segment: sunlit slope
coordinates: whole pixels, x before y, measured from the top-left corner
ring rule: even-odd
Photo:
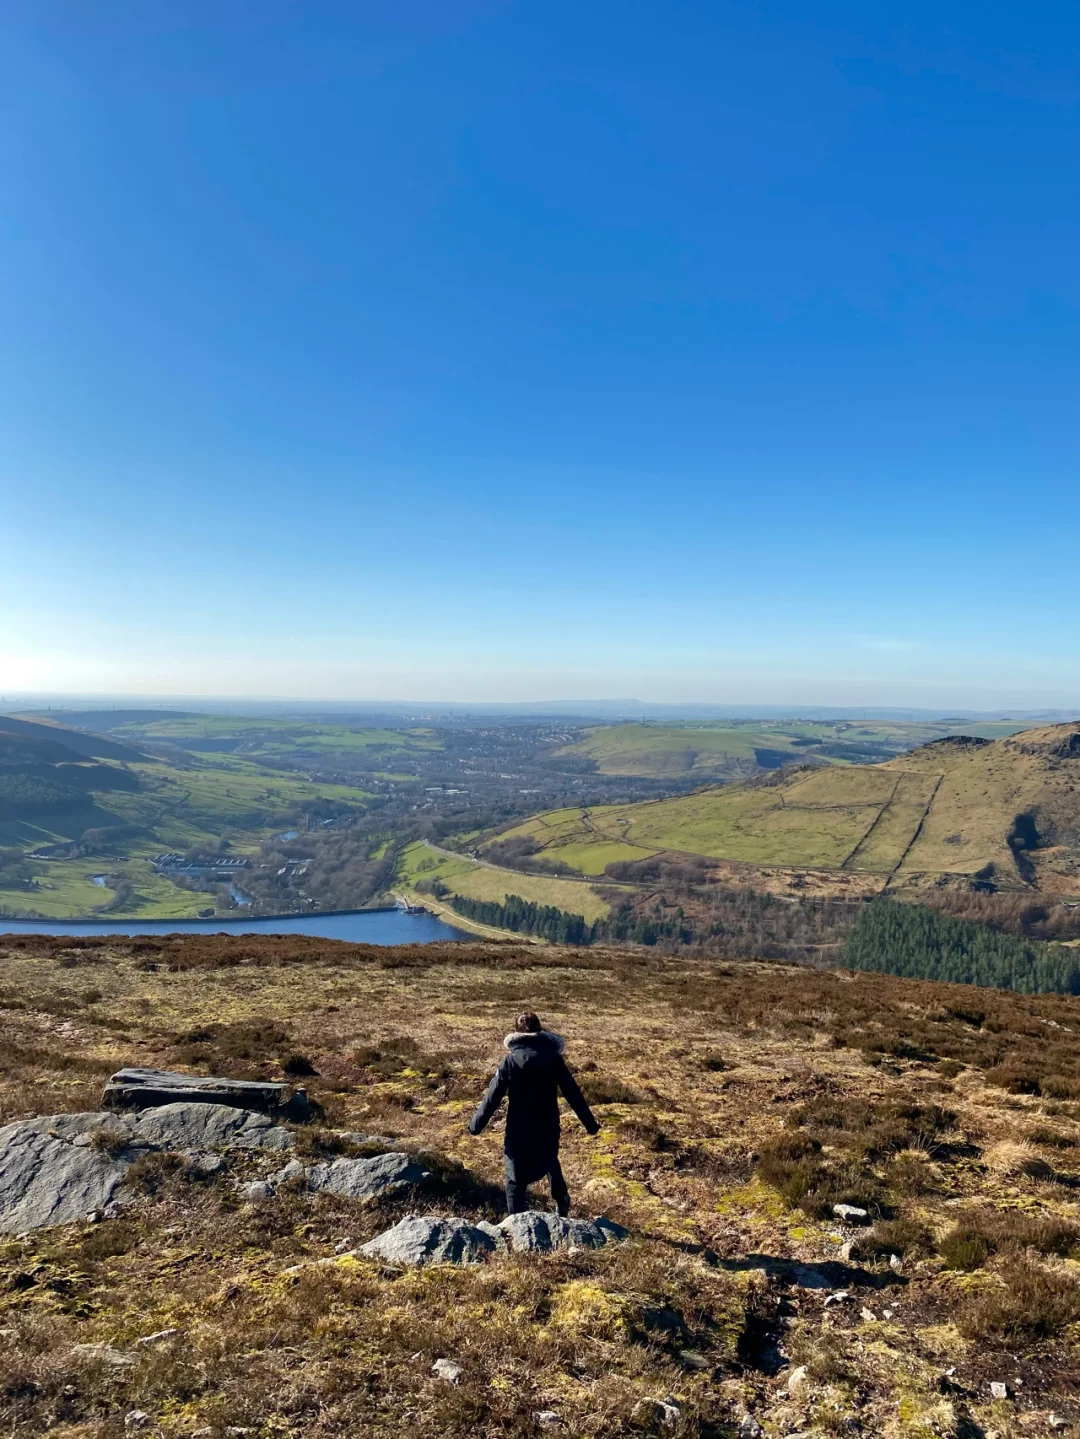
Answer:
[[[529,837],[542,854],[588,874],[599,874],[611,860],[631,860],[667,850],[746,862],[877,872],[900,884],[935,875],[977,876],[1007,885],[1033,885],[1053,891],[1080,892],[1080,724],[1054,726],[995,741],[960,739],[937,741],[882,765],[788,770],[766,780],[706,789],[672,799],[542,814],[498,838]]]
[[[663,778],[754,773],[759,767],[759,751],[768,761],[767,767],[797,760],[801,751],[791,735],[760,731],[743,727],[705,729],[644,724],[600,726],[580,741],[556,752],[559,757],[582,756],[594,760],[599,772],[606,774]]]
[[[583,738],[556,751],[554,758],[585,758],[591,760],[599,773],[661,779],[748,779],[761,772],[809,759],[824,763],[863,764],[887,760],[913,748],[950,735],[953,730],[947,722],[841,721],[783,720],[723,724],[643,722],[607,725],[592,729]],[[1016,732],[1024,726],[1013,722],[994,722],[975,727],[970,733],[994,740]]]

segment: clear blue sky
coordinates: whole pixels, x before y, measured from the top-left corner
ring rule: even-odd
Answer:
[[[711,3],[262,0],[5,0],[0,9],[0,689],[469,699],[599,697],[750,702],[1080,706],[1076,602],[1080,433],[1080,10],[1066,3]]]

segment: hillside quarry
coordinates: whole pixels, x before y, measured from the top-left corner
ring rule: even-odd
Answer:
[[[1080,1001],[760,963],[686,959],[646,951],[479,943],[383,950],[295,937],[45,938],[0,938],[0,1151],[17,1131],[54,1145],[86,1143],[117,1182],[100,1208],[57,1224],[13,1220],[0,1243],[0,1415],[10,1435],[289,1436],[713,1435],[1039,1436],[1080,1432]],[[560,1231],[551,1215],[508,1230],[502,1223],[500,1132],[469,1139],[466,1123],[523,1003],[566,1037],[566,1055],[602,1125],[595,1140],[566,1124],[562,1154],[580,1228]],[[197,1101],[116,1119],[99,1113],[105,1081],[124,1066],[304,1086],[314,1119],[213,1116]]]

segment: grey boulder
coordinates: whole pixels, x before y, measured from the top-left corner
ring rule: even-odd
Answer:
[[[101,1112],[43,1117],[17,1122],[0,1128],[0,1232],[19,1233],[40,1227],[82,1220],[91,1211],[104,1209],[120,1192],[126,1172],[135,1156],[109,1152],[90,1143],[93,1132],[109,1125],[113,1117]]]
[[[393,1152],[373,1157],[342,1158],[310,1167],[307,1171],[306,1181],[309,1189],[348,1198],[363,1199],[400,1194],[431,1179],[431,1171],[413,1157],[402,1153]]]
[[[505,1235],[509,1248],[515,1252],[546,1252],[570,1248],[601,1248],[608,1240],[608,1235],[597,1222],[563,1218],[556,1214],[538,1211],[510,1214],[499,1226]]]
[[[457,1264],[477,1262],[489,1254],[499,1252],[544,1252],[573,1248],[598,1248],[609,1242],[620,1242],[628,1237],[628,1231],[604,1217],[592,1221],[572,1220],[544,1212],[533,1211],[509,1216],[497,1226],[482,1220],[474,1225],[460,1219],[411,1215],[355,1252],[366,1256],[404,1265]]]
[[[419,1267],[442,1263],[465,1264],[478,1262],[496,1249],[496,1242],[490,1233],[461,1219],[430,1216],[408,1216],[395,1226],[364,1245],[356,1253],[389,1263]]]

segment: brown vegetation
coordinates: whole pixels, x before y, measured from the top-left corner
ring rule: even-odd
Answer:
[[[274,1079],[299,1066],[323,1119],[298,1131],[302,1158],[366,1152],[353,1133],[388,1133],[428,1159],[438,1183],[422,1207],[472,1218],[499,1214],[500,1136],[470,1140],[463,1130],[515,1013],[526,1004],[567,1037],[567,1053],[604,1126],[595,1142],[567,1124],[564,1163],[578,1213],[606,1212],[632,1229],[629,1245],[599,1252],[499,1259],[472,1269],[401,1274],[365,1261],[309,1266],[363,1242],[418,1204],[414,1198],[367,1206],[288,1191],[272,1202],[241,1205],[230,1185],[248,1159],[216,1178],[161,1158],[141,1162],[138,1201],[120,1219],[0,1241],[0,1410],[7,1434],[119,1439],[132,1409],[167,1439],[240,1427],[263,1439],[375,1436],[629,1435],[650,1422],[644,1400],[674,1398],[680,1407],[674,1435],[731,1435],[747,1408],[774,1434],[1049,1435],[1051,1410],[1077,1421],[1079,1103],[1051,1095],[1080,1073],[1080,999],[1016,995],[861,974],[597,949],[573,951],[505,943],[384,950],[296,937],[85,939],[0,940],[0,1119],[96,1106],[103,1075],[123,1063],[178,1065]],[[872,1223],[845,1231],[831,1211],[838,1201],[869,1208]],[[431,1376],[440,1356],[463,1365],[458,1386]],[[1007,1415],[989,1393],[991,1379],[1015,1386]],[[787,1394],[785,1362],[808,1367],[804,1387]],[[137,1338],[170,1328],[178,1333],[141,1348]],[[559,1431],[535,1418],[543,1410],[560,1415]]]

